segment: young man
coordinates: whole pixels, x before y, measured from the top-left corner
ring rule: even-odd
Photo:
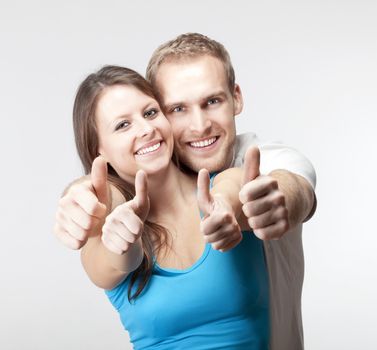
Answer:
[[[303,336],[301,314],[301,295],[303,279],[304,265],[301,235],[302,231],[302,222],[309,219],[315,210],[315,172],[310,162],[296,151],[280,144],[263,143],[252,133],[236,136],[235,116],[242,112],[243,102],[240,88],[235,82],[234,72],[227,52],[222,45],[200,34],[184,34],[158,48],[153,55],[147,69],[147,78],[152,84],[166,116],[171,123],[175,140],[175,150],[181,163],[196,172],[205,167],[211,172],[220,171],[232,166],[241,166],[246,149],[252,145],[257,145],[261,153],[260,169],[248,175],[247,180],[240,193],[244,213],[255,234],[264,241],[265,254],[269,272],[271,328],[270,345],[272,349],[303,349]],[[72,186],[61,200],[58,211],[55,233],[64,244],[72,248],[79,248],[84,245],[92,227],[98,223],[96,212],[103,210],[89,179],[78,186]]]

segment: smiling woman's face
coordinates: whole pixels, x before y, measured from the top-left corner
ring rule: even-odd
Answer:
[[[137,170],[142,169],[149,175],[153,175],[167,168],[173,152],[173,138],[170,124],[162,113],[156,100],[130,85],[117,85],[106,88],[100,95],[95,114],[99,143],[99,152],[111,165],[121,178],[132,184]]]

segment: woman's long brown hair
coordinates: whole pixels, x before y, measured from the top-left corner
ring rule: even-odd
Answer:
[[[93,161],[98,155],[98,149],[99,143],[97,131],[95,115],[97,104],[102,92],[107,88],[116,85],[125,85],[135,87],[143,93],[155,99],[156,98],[151,86],[140,74],[130,69],[117,66],[105,66],[97,72],[90,75],[80,84],[76,96],[73,111],[73,123],[76,147],[86,175],[90,173]],[[131,274],[128,290],[128,297],[129,301],[138,297],[146,286],[152,274],[154,260],[158,253],[167,243],[168,231],[163,227],[147,220],[144,224],[144,231],[142,237],[142,243],[144,255],[141,265]],[[109,182],[118,188],[124,196],[127,201],[133,198],[135,194],[134,186],[127,183],[119,177],[115,170],[108,163],[108,178]]]

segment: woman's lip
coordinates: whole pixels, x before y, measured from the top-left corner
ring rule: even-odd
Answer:
[[[145,144],[139,148],[137,150],[135,153],[136,154],[142,150],[153,146],[159,143],[162,143],[162,140],[155,140],[151,141]]]
[[[139,151],[134,154],[137,156],[147,156],[151,154],[153,154],[160,150],[163,143],[162,141],[158,141],[153,143],[149,145],[151,146],[142,147],[144,148],[139,149]],[[139,154],[138,152],[154,147],[155,146],[158,145],[158,147],[154,149],[149,150],[144,153]]]

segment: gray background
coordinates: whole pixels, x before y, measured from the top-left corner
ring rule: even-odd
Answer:
[[[234,1],[222,4],[218,1],[138,1],[7,1],[1,0],[0,15],[1,176],[0,313],[0,349],[92,349],[131,349],[116,313],[102,292],[91,284],[81,268],[78,252],[68,250],[58,243],[52,233],[54,214],[60,194],[67,183],[81,174],[81,167],[75,153],[71,122],[71,113],[74,94],[79,82],[89,73],[105,64],[119,64],[131,67],[143,73],[152,51],[161,43],[181,33],[192,31],[202,32],[222,42],[230,52],[245,99],[245,111],[236,119],[239,132],[254,131],[264,138],[283,141],[298,148],[312,160],[318,175],[317,191],[319,206],[315,217],[304,227],[306,266],[303,303],[306,349],[377,349],[377,343],[374,335],[377,291],[376,218],[376,167],[377,20],[377,6],[375,1]]]

